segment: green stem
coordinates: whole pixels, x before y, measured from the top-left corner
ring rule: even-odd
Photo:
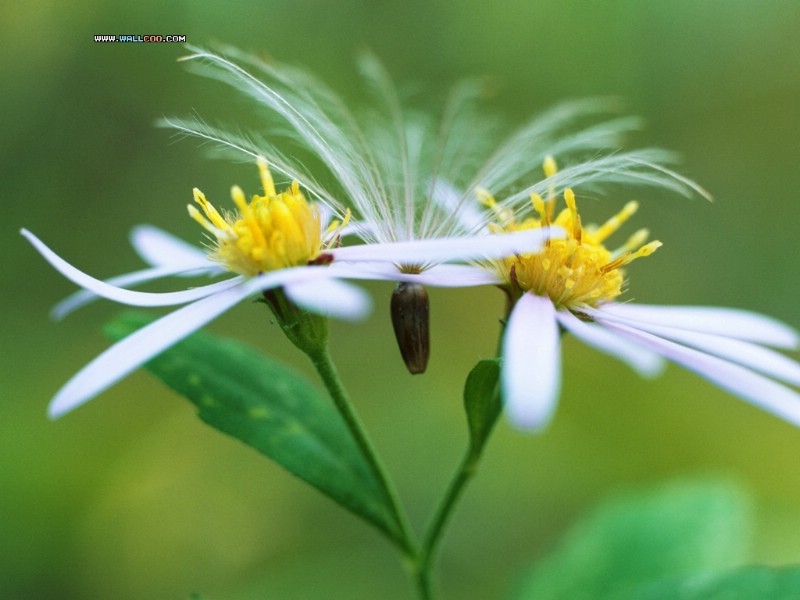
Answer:
[[[431,588],[431,567],[446,526],[452,514],[453,509],[460,498],[467,484],[475,474],[480,455],[474,452],[471,446],[463,457],[459,466],[450,482],[446,491],[440,502],[428,527],[416,562],[416,576],[418,589],[426,591],[428,595],[420,594],[422,598],[434,598]]]
[[[352,436],[379,482],[382,488],[399,529],[397,533],[392,537],[392,541],[408,559],[414,561],[418,553],[417,545],[411,533],[404,513],[400,506],[397,495],[384,467],[373,446],[343,386],[337,370],[326,345],[308,354]]]
[[[427,600],[435,597],[432,587],[431,574],[431,569],[446,526],[456,505],[470,480],[474,477],[482,454],[483,444],[476,446],[470,443],[439,504],[427,528],[415,565],[415,577],[420,598]],[[503,338],[507,321],[515,302],[511,294],[507,292],[505,316],[501,321],[500,334],[498,340],[497,355],[501,356]],[[499,393],[496,389],[495,394]]]

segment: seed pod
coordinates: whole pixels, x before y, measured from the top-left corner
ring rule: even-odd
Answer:
[[[415,374],[424,373],[428,362],[430,349],[429,338],[429,300],[427,291],[422,285],[414,283],[399,283],[393,292],[390,305],[392,322],[397,342],[403,359],[410,373]]]

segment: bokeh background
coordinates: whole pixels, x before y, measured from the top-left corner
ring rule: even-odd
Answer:
[[[199,230],[184,212],[194,186],[223,201],[232,182],[254,191],[258,181],[253,166],[208,160],[203,149],[152,126],[157,117],[191,112],[248,124],[247,105],[223,86],[189,74],[175,61],[185,50],[174,44],[95,44],[94,34],[185,34],[191,44],[228,43],[308,66],[352,99],[357,97],[352,58],[364,46],[375,50],[399,81],[413,81],[437,95],[461,77],[482,73],[496,82],[495,109],[514,122],[567,97],[618,94],[649,126],[636,143],[660,145],[683,153],[683,171],[713,192],[715,203],[638,190],[587,207],[599,220],[635,196],[643,205],[632,227],[649,226],[666,247],[630,269],[631,297],[643,302],[729,305],[757,309],[800,326],[797,233],[800,228],[800,5],[795,0],[539,1],[484,2],[269,0],[249,7],[209,1],[107,3],[96,0],[1,2],[2,75],[0,157],[3,216],[0,438],[0,599],[186,598],[195,590],[211,598],[412,598],[412,591],[392,550],[375,532],[249,449],[200,424],[187,403],[141,372],[56,423],[45,418],[47,402],[65,380],[108,344],[98,328],[119,309],[101,302],[58,324],[48,321],[49,307],[74,289],[25,244],[17,230],[27,226],[78,267],[101,277],[134,270],[140,264],[126,242],[129,227],[151,222],[194,242]],[[479,474],[453,519],[440,562],[447,598],[497,598],[507,591],[519,571],[549,549],[577,515],[612,490],[689,473],[727,473],[752,491],[758,519],[753,558],[766,564],[800,563],[800,431],[674,367],[656,382],[642,381],[620,364],[566,339],[563,398],[556,419],[544,434],[529,437],[500,423]],[[335,325],[333,349],[357,404],[396,480],[415,527],[420,529],[466,442],[460,388],[470,366],[493,351],[503,299],[496,290],[432,291],[434,355],[427,376],[406,376],[392,339],[386,308],[391,286],[374,284],[376,314],[362,325]],[[263,307],[245,303],[213,324],[210,329],[251,342],[310,374],[310,368],[268,320]]]

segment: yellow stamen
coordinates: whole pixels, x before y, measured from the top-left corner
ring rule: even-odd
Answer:
[[[263,190],[266,197],[271,197],[276,196],[276,190],[273,179],[269,170],[267,161],[262,157],[258,157],[257,161]]]
[[[531,197],[532,204],[537,213],[538,213],[543,225],[548,225],[550,221],[547,208],[544,201],[539,194],[533,193]]]
[[[551,155],[547,155],[543,162],[543,169],[544,173],[547,178],[551,177],[556,174],[558,169],[557,164],[555,160]]]
[[[193,188],[193,194],[194,200],[202,207],[205,214],[213,226],[220,230],[224,230],[228,229],[228,225],[217,211],[206,199],[203,193],[197,188]]]
[[[514,224],[514,215],[512,211],[499,205],[491,194],[485,188],[477,188],[476,191],[479,202],[488,208],[491,209],[503,226],[509,226]]]
[[[644,228],[637,231],[627,240],[623,246],[614,252],[615,255],[619,255],[625,252],[632,252],[644,244],[649,236],[649,229]]]
[[[580,216],[577,211],[577,209],[574,192],[571,188],[566,188],[564,195],[565,201],[570,213],[572,225],[572,234],[579,244],[581,243],[582,235],[582,230]]]
[[[624,206],[622,210],[608,220],[599,228],[594,232],[593,237],[596,242],[602,242],[612,234],[618,230],[620,226],[628,220],[638,209],[638,202],[634,201],[630,201]]]
[[[219,234],[219,230],[214,227],[195,207],[191,205],[187,205],[188,213],[189,211],[190,216],[209,232],[215,235]]]
[[[231,197],[238,211],[223,218],[198,189],[193,190],[195,201],[202,207],[204,215],[193,206],[189,206],[190,216],[216,237],[216,245],[209,257],[234,272],[250,276],[277,269],[308,264],[316,259],[326,247],[322,240],[319,210],[307,202],[296,181],[280,194],[276,192],[266,161],[259,159],[258,165],[265,196],[254,195],[249,203],[242,189],[234,185],[231,190]]]
[[[545,199],[535,193],[530,198],[534,216],[521,220],[509,209],[502,210],[489,192],[483,190],[482,201],[500,217],[488,227],[491,231],[499,233],[544,227],[553,224],[567,230],[567,238],[549,240],[539,253],[514,256],[492,263],[507,281],[512,294],[531,293],[548,297],[560,308],[579,310],[585,306],[596,306],[614,299],[622,293],[624,278],[622,267],[639,258],[648,256],[661,246],[661,242],[656,241],[645,244],[650,232],[646,229],[637,230],[618,250],[611,252],[602,243],[634,214],[639,204],[630,202],[616,215],[599,227],[583,228],[573,189],[567,188],[564,192],[565,209],[555,218],[551,216],[556,197]],[[556,173],[555,161],[548,157],[543,168],[547,177]]]
[[[543,171],[547,179],[555,175],[558,171],[557,163],[551,155],[547,155],[543,162]],[[547,215],[548,221],[552,220],[555,208],[556,201],[555,186],[551,183],[548,187],[548,192]]]

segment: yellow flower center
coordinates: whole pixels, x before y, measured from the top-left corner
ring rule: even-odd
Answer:
[[[583,226],[577,209],[574,192],[569,188],[563,193],[566,206],[554,219],[556,196],[551,192],[549,199],[545,200],[537,194],[532,194],[531,201],[537,218],[532,216],[518,223],[512,211],[500,208],[488,192],[480,191],[481,201],[495,212],[499,221],[490,226],[495,232],[507,232],[556,225],[567,231],[567,238],[548,241],[541,253],[516,256],[493,262],[494,266],[507,281],[515,294],[527,292],[549,297],[558,308],[578,309],[582,306],[595,306],[614,299],[622,293],[625,281],[623,267],[637,258],[650,255],[663,244],[658,241],[645,243],[649,233],[646,229],[637,230],[620,248],[610,251],[602,243],[636,212],[639,203],[628,202],[623,209],[600,226]],[[548,177],[555,173],[555,162],[549,156],[545,163],[545,172]]]
[[[284,268],[305,265],[320,260],[322,254],[327,247],[323,242],[321,219],[318,207],[307,202],[296,181],[287,189],[278,194],[266,163],[262,158],[258,161],[264,196],[254,195],[249,203],[240,187],[234,186],[231,191],[232,198],[238,210],[233,213],[220,214],[197,187],[193,191],[195,200],[202,208],[202,213],[195,207],[189,204],[188,209],[191,216],[214,236],[215,243],[209,257],[233,272],[248,276]],[[335,233],[340,226],[339,222],[333,222],[326,232],[326,236]]]

